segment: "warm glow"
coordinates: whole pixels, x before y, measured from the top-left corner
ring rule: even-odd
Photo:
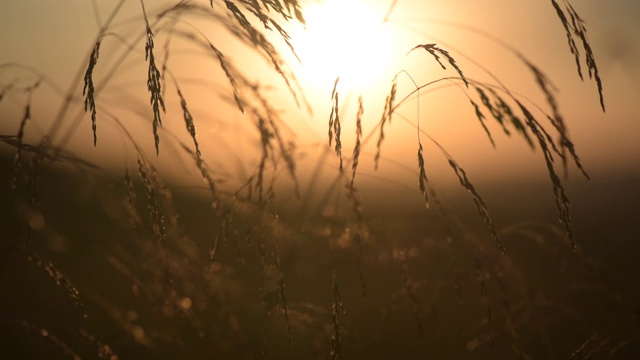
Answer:
[[[302,62],[302,73],[299,75],[317,85],[333,84],[334,80],[339,76],[341,85],[353,88],[362,88],[369,85],[383,74],[390,61],[390,37],[383,24],[384,13],[365,4],[358,0],[325,0],[309,4],[304,9],[305,18],[307,23],[306,29],[297,31],[293,35],[294,47]]]

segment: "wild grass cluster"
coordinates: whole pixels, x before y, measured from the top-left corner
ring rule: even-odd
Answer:
[[[362,120],[369,104],[359,95],[355,119],[345,119],[339,77],[326,97],[329,114],[326,147],[336,159],[332,183],[325,188],[300,181],[301,152],[281,110],[286,103],[310,113],[307,95],[286,58],[298,59],[286,24],[305,22],[305,4],[297,0],[183,0],[161,6],[140,0],[135,31],[126,31],[119,19],[125,6],[136,1],[118,0],[103,22],[67,91],[41,72],[15,63],[0,64],[0,103],[9,101],[23,109],[18,119],[3,115],[3,121],[15,124],[18,131],[0,135],[13,160],[3,162],[3,237],[0,269],[7,289],[0,313],[3,335],[15,340],[3,345],[3,352],[54,358],[314,358],[468,357],[473,358],[615,358],[637,344],[640,332],[627,315],[625,301],[603,280],[600,262],[585,253],[572,232],[570,205],[562,174],[573,162],[588,179],[570,135],[550,78],[520,51],[485,33],[484,39],[503,47],[524,64],[547,104],[536,104],[514,92],[490,71],[492,63],[466,69],[471,56],[427,40],[408,50],[406,57],[441,66],[443,76],[421,85],[403,68],[390,80],[380,119],[368,130]],[[542,223],[497,224],[472,176],[420,123],[420,98],[440,84],[457,85],[469,102],[469,110],[495,148],[494,123],[508,136],[518,137],[542,155],[552,187],[561,228]],[[393,121],[404,121],[415,128],[415,192],[425,201],[424,213],[380,218],[369,216],[359,186],[364,151],[369,145],[376,170],[385,160],[385,138]],[[235,155],[211,149],[202,129],[231,114],[249,125],[253,146],[247,176],[237,178],[221,159]],[[440,200],[430,174],[426,142],[433,144],[470,198],[487,230],[472,229]],[[603,84],[583,19],[568,0],[549,4],[563,29],[581,79],[585,66],[595,85],[604,112]],[[218,76],[203,75],[214,96],[208,118],[199,117],[201,103],[180,68],[181,52],[195,51],[219,70]],[[114,103],[107,95],[131,61],[147,70],[138,80],[146,88],[144,110],[131,98],[131,104]],[[198,197],[186,195],[167,181],[158,164],[175,155],[202,180]],[[119,171],[89,160],[69,143],[89,128],[93,147],[125,149]],[[235,43],[269,68],[284,90],[274,97],[270,85],[255,80],[253,70],[236,66],[227,43]],[[59,97],[59,107],[50,119],[33,117],[33,96],[45,86]],[[309,211],[305,193],[327,191],[319,211]],[[416,100],[417,120],[398,112]],[[384,22],[393,23],[391,14],[403,1],[391,1]],[[116,129],[118,140],[101,136],[102,128]],[[344,122],[355,120],[355,135],[343,132]],[[134,121],[148,128],[147,135],[132,131]],[[476,80],[473,70],[490,76],[491,82]],[[233,144],[238,135],[230,132],[220,135]],[[602,314],[601,304],[614,304],[615,309]],[[399,87],[399,82],[410,81],[412,88]],[[189,50],[171,45],[180,40]],[[221,133],[234,127],[218,126]],[[550,285],[543,275],[556,279]]]

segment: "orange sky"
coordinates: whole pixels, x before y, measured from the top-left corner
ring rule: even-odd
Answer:
[[[402,69],[408,71],[420,84],[442,76],[454,76],[455,72],[445,72],[423,52],[404,56],[412,46],[422,43],[437,43],[449,49],[469,77],[487,79],[483,72],[461,56],[459,50],[486,65],[512,89],[544,104],[533,78],[509,53],[477,34],[437,22],[454,22],[482,29],[515,46],[547,73],[559,90],[558,99],[579,154],[595,179],[619,172],[638,173],[640,122],[638,118],[640,41],[640,26],[634,14],[640,14],[640,3],[634,0],[619,0],[605,3],[599,0],[575,1],[573,5],[587,22],[588,33],[602,74],[607,113],[600,112],[595,82],[580,82],[561,26],[549,1],[518,2],[503,0],[477,2],[400,0],[386,26],[392,36],[393,66],[377,82],[357,91],[346,89],[342,95],[345,119],[344,132],[352,136],[357,96],[362,94],[365,106],[365,136],[379,119],[384,99],[394,73]],[[96,14],[91,1],[71,0],[55,1],[24,0],[3,2],[0,8],[0,63],[15,62],[38,69],[65,90],[90,50],[100,22],[104,20],[116,1],[102,1]],[[547,177],[540,152],[532,153],[522,141],[501,136],[498,126],[489,126],[496,138],[497,150],[493,150],[466,99],[456,87],[422,94],[420,105],[421,126],[445,146],[473,178],[482,179],[509,177]],[[255,161],[255,134],[253,129],[247,129],[241,115],[232,109],[223,116],[210,110],[221,105],[209,91],[201,92],[208,85],[185,80],[182,88],[189,97],[201,138],[216,144],[204,144],[205,155],[218,159],[221,152],[232,161]],[[296,134],[298,145],[310,152],[299,168],[313,169],[318,162],[317,151],[326,147],[326,126],[331,105],[330,86],[308,83],[305,76],[300,76],[314,111],[313,116],[295,107],[289,94],[276,92],[277,106]],[[375,138],[363,152],[370,159],[361,166],[362,173],[395,179],[409,186],[415,185],[417,139],[415,129],[396,118],[390,127],[383,148],[383,160],[376,175],[369,162],[375,151]],[[148,96],[145,92],[144,44],[140,43],[114,84],[119,84],[101,98],[119,104],[129,101],[134,113],[145,113]],[[221,72],[194,52],[175,57],[176,73],[193,80],[201,72]],[[138,1],[129,1],[117,19],[118,31],[130,40],[143,29]],[[98,158],[108,155],[122,157],[119,134],[103,122],[99,129],[99,147],[84,152]],[[29,128],[27,132],[36,136],[46,129],[46,122],[54,113],[59,100],[44,88],[33,100],[45,105],[33,109],[34,122],[41,123],[41,129]],[[3,118],[0,127],[1,134],[16,133],[15,115],[21,111],[21,97],[11,97],[0,104]],[[423,139],[429,169],[437,172],[446,165],[436,148]],[[228,58],[238,65],[265,69],[264,65],[228,46]],[[85,120],[72,145],[86,150],[91,143],[90,123]],[[150,123],[136,119],[126,121],[133,131],[151,141]],[[100,66],[114,60],[119,45],[113,40],[101,51]],[[277,77],[259,74],[257,78],[283,90],[283,84]],[[416,103],[409,103],[398,112],[415,120]],[[400,77],[399,98],[412,89],[407,77]],[[184,134],[184,124],[179,116],[173,125],[167,120],[166,127]],[[17,72],[1,70],[0,84],[13,78]],[[250,170],[235,163],[230,171],[240,175]],[[373,1],[372,6],[385,10],[392,1]],[[161,143],[161,156],[179,156]],[[345,153],[350,154],[352,142],[347,137]],[[167,103],[180,115],[176,100]],[[175,173],[175,163],[168,166],[169,174]],[[138,90],[142,94],[135,103],[132,99]],[[81,113],[81,107],[76,106],[70,114]],[[112,160],[116,164],[122,164],[121,159]],[[337,164],[329,157],[330,166]]]

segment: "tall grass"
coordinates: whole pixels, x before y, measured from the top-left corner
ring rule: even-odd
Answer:
[[[571,140],[550,79],[520,51],[485,33],[487,42],[497,42],[525,65],[546,101],[547,110],[512,91],[489,70],[493,64],[478,64],[494,81],[481,81],[460,64],[474,58],[437,43],[416,44],[406,55],[420,62],[439,64],[445,76],[420,85],[402,68],[392,79],[378,123],[366,132],[362,124],[364,113],[375,107],[358,98],[356,119],[345,118],[338,77],[326,99],[329,112],[327,149],[334,153],[338,164],[325,200],[336,194],[344,204],[322,201],[323,210],[306,220],[303,194],[320,190],[305,186],[298,170],[302,155],[280,109],[289,100],[307,112],[308,100],[281,48],[297,56],[286,25],[290,22],[304,23],[304,6],[297,0],[239,1],[180,1],[160,8],[141,0],[135,33],[127,35],[118,22],[125,0],[117,2],[99,30],[68,91],[62,90],[45,74],[26,68],[11,63],[0,65],[0,102],[9,93],[24,110],[21,118],[14,119],[18,132],[0,135],[15,156],[5,191],[10,199],[1,205],[18,226],[7,230],[2,246],[3,277],[28,287],[7,296],[28,299],[13,316],[2,315],[3,328],[27,330],[17,336],[33,346],[33,354],[55,353],[65,357],[134,358],[180,357],[265,358],[339,358],[404,356],[561,357],[569,353],[578,358],[613,356],[638,340],[638,330],[625,321],[619,332],[611,320],[625,318],[619,313],[590,317],[591,305],[582,296],[602,297],[596,303],[623,303],[600,277],[599,263],[584,253],[572,233],[569,199],[555,161],[561,159],[565,172],[570,160],[587,176]],[[539,149],[549,173],[562,230],[538,224],[519,224],[504,228],[495,223],[483,196],[461,164],[420,124],[419,99],[417,120],[410,120],[398,111],[411,101],[444,82],[458,85],[489,140],[495,146],[490,120],[508,135],[515,133],[533,149]],[[409,122],[417,131],[416,191],[438,214],[428,211],[413,219],[373,219],[367,214],[359,182],[363,175],[359,166],[368,143],[375,142],[374,167],[385,161],[385,140],[393,120]],[[222,121],[232,111],[253,128],[252,169],[243,177],[234,177],[223,159],[232,155],[210,149],[201,127]],[[471,198],[494,243],[468,226],[439,200],[431,177],[426,142],[434,145]],[[600,103],[605,110],[602,83],[583,21],[569,2],[550,2],[564,30],[581,78],[583,62],[597,85]],[[192,50],[221,72],[219,77],[197,74],[223,90],[209,118],[200,117],[200,99],[172,59]],[[143,53],[148,107],[140,111],[132,99],[126,118],[107,95],[128,63]],[[107,170],[88,161],[68,144],[85,127],[90,126],[95,147],[123,146],[128,156],[122,160],[122,170]],[[175,191],[157,167],[165,156],[189,158],[180,165],[194,170],[208,196],[192,199]],[[275,100],[268,85],[256,81],[250,69],[234,66],[233,54],[224,49],[230,40],[267,64],[284,88],[288,100]],[[521,252],[523,248],[554,264],[559,276],[582,279],[590,290],[559,291],[542,286]],[[60,96],[60,104],[49,128],[36,137],[37,119],[31,112],[33,94],[46,85]],[[54,315],[71,301],[82,318],[62,322]],[[103,126],[116,128],[122,139],[98,139]],[[141,121],[149,130],[149,136],[132,132],[133,121]],[[186,133],[178,133],[166,125],[180,117]],[[402,2],[392,1],[384,21],[392,23],[391,14]],[[572,334],[561,335],[553,330],[556,319]],[[344,133],[343,125],[355,120],[356,135]],[[414,88],[406,92],[397,85],[407,76]],[[61,288],[52,290],[33,267]],[[222,136],[233,144],[238,134],[226,133]],[[352,151],[345,151],[348,136],[355,141]],[[41,287],[48,299],[32,298]],[[190,50],[171,47],[180,39]],[[64,255],[65,245],[82,249]],[[105,50],[116,54],[105,60]],[[527,245],[510,246],[528,239]],[[16,304],[2,303],[7,310]],[[7,270],[13,264],[21,271]]]

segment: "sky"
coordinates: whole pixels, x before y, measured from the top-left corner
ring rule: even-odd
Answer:
[[[557,97],[579,155],[593,178],[640,174],[637,164],[640,157],[640,122],[638,116],[640,93],[640,24],[637,20],[640,3],[634,0],[597,1],[573,1],[573,5],[586,21],[589,36],[603,80],[607,113],[600,111],[595,82],[580,81],[561,26],[549,1],[446,1],[399,0],[384,26],[386,39],[366,44],[389,56],[381,73],[367,77],[365,85],[350,85],[344,76],[341,85],[343,119],[352,119],[343,126],[345,134],[353,133],[358,96],[362,96],[364,107],[364,132],[374,131],[394,74],[403,69],[398,81],[399,97],[413,89],[412,80],[421,83],[456,73],[442,70],[426,53],[406,53],[417,44],[435,43],[450,50],[468,76],[482,80],[491,78],[460,54],[466,55],[487,67],[512,89],[544,105],[544,100],[532,77],[511,54],[467,27],[480,29],[514,46],[545,72],[557,87]],[[25,0],[4,2],[0,8],[0,63],[18,63],[37,69],[62,89],[67,89],[73,77],[84,72],[86,58],[101,24],[117,1],[62,0],[58,1]],[[510,178],[547,177],[541,152],[532,152],[521,139],[503,137],[495,124],[489,126],[495,137],[497,148],[493,149],[459,88],[450,86],[440,90],[422,92],[419,106],[411,100],[397,113],[414,120],[419,115],[421,128],[435,138],[475,178],[488,180]],[[300,148],[308,150],[309,171],[322,161],[335,168],[336,163],[332,157],[318,157],[327,150],[326,126],[330,110],[333,79],[313,80],[319,69],[301,70],[299,77],[313,108],[312,115],[303,107],[296,107],[281,80],[269,74],[266,66],[238,47],[219,41],[237,66],[256,70],[254,77],[280,90],[273,97],[292,131]],[[220,69],[214,70],[191,48],[173,59],[177,75],[189,79],[182,87],[190,101],[202,139],[213,139],[202,147],[213,157],[222,151],[237,162],[255,162],[255,131],[247,128],[242,115],[232,109],[218,122],[197,121],[211,116],[211,107],[223,106],[197,83],[201,72],[216,71],[220,80]],[[389,128],[383,147],[383,160],[377,172],[371,167],[375,141],[371,140],[363,154],[370,160],[362,166],[362,173],[387,179],[397,176],[400,182],[412,186],[415,181],[417,140],[415,128],[397,119]],[[100,101],[122,104],[130,102],[129,111],[138,115],[148,113],[144,75],[144,44],[140,42],[122,68],[111,90]],[[70,144],[84,154],[108,163],[121,164],[122,140],[117,131],[107,125],[100,126],[99,146],[92,150],[90,125],[86,118]],[[34,95],[33,123],[26,136],[43,134],[61,101],[46,85]],[[126,39],[132,39],[141,29],[139,1],[127,1],[115,22],[117,31]],[[25,98],[15,95],[0,103],[0,132],[15,134]],[[429,167],[435,174],[447,167],[434,145],[423,139]],[[123,47],[113,40],[102,47],[99,64],[113,62]],[[133,133],[150,139],[149,122],[126,120]],[[0,72],[0,84],[19,77],[29,79],[25,71],[4,67]],[[392,1],[362,1],[381,17]],[[336,51],[338,41],[348,36],[325,31],[331,38],[328,51]],[[186,134],[180,120],[164,127]],[[245,175],[251,170],[236,163],[232,172]],[[69,118],[82,113],[82,105],[77,103]],[[303,43],[321,44],[324,40],[321,35]],[[294,26],[290,28],[295,43],[300,30]],[[338,26],[338,17],[333,17],[327,29]],[[177,153],[165,147],[164,153],[173,158]],[[169,165],[168,174],[175,174],[174,165]],[[578,172],[572,168],[571,176],[579,178]],[[346,147],[353,145],[352,140],[345,139]],[[352,38],[345,49],[355,46]],[[178,110],[177,102],[167,104]],[[308,58],[321,56],[311,52]]]

